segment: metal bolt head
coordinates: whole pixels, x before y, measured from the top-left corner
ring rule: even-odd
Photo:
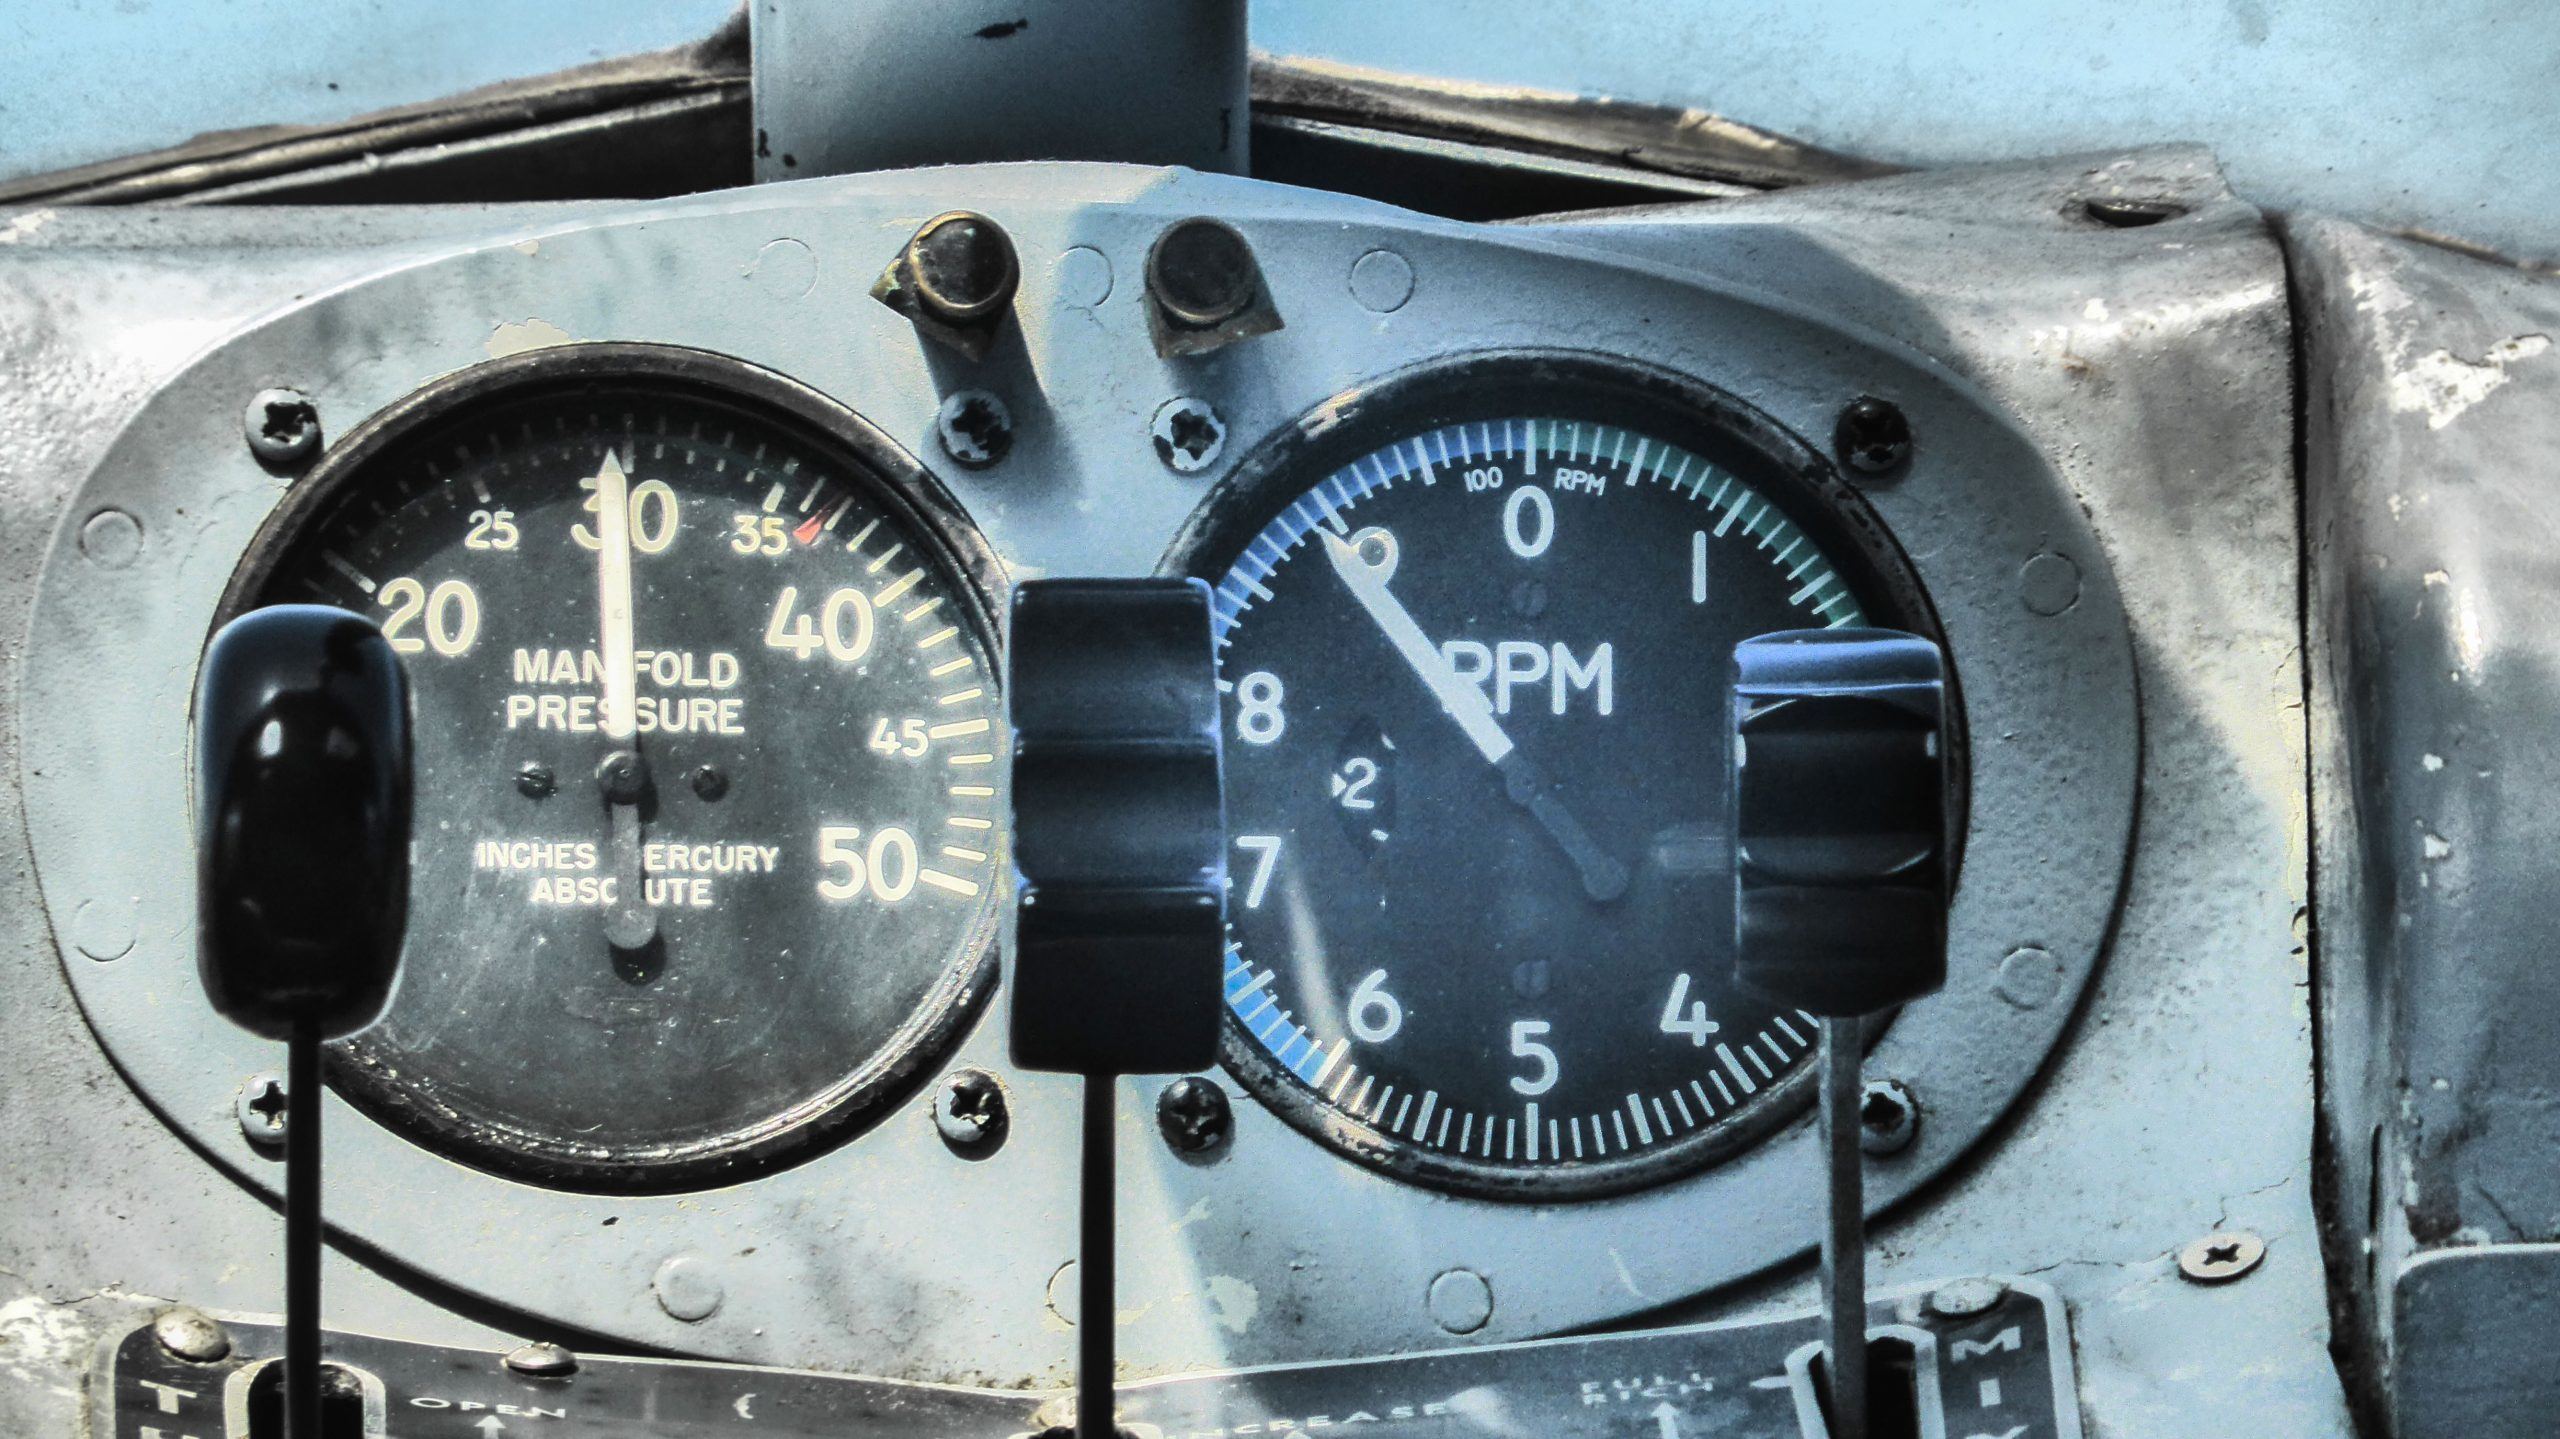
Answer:
[[[1913,440],[1908,419],[1898,407],[1871,396],[1860,396],[1843,409],[1835,426],[1834,447],[1841,461],[1858,474],[1869,477],[1882,477],[1902,469],[1911,455]]]
[[[263,1072],[253,1076],[241,1086],[235,1101],[235,1113],[244,1137],[254,1144],[262,1146],[282,1145],[286,1137],[288,1101],[284,1076],[273,1072]]]
[[[504,1367],[515,1373],[531,1377],[562,1377],[576,1371],[578,1361],[573,1353],[561,1346],[546,1342],[531,1342],[518,1347],[503,1357]]]
[[[1004,1091],[994,1076],[977,1069],[962,1069],[946,1077],[935,1096],[932,1112],[938,1133],[954,1152],[973,1159],[985,1157],[1002,1144],[1010,1122]]]
[[[1915,1138],[1921,1115],[1920,1103],[1909,1088],[1895,1079],[1876,1079],[1864,1084],[1859,1104],[1860,1148],[1869,1156],[1889,1156],[1906,1150]]]
[[[211,1363],[221,1360],[231,1352],[233,1342],[224,1327],[201,1311],[191,1307],[182,1306],[163,1312],[153,1320],[153,1336],[168,1353],[180,1359],[195,1363]]]
[[[548,767],[538,763],[528,762],[519,769],[515,777],[515,784],[519,791],[527,797],[537,799],[546,798],[556,792],[557,782],[554,772]]]
[[[1180,396],[1160,406],[1151,423],[1150,434],[1160,461],[1178,474],[1196,474],[1213,466],[1222,454],[1226,433],[1224,422],[1206,401]]]
[[[2262,1237],[2250,1231],[2218,1231],[2198,1238],[2184,1247],[2178,1254],[2178,1265],[2183,1277],[2201,1284],[2221,1284],[2240,1279],[2256,1269],[2265,1258],[2266,1244]]]
[[[1440,1273],[1432,1281],[1426,1293],[1426,1309],[1431,1319],[1444,1331],[1453,1334],[1469,1334],[1484,1329],[1494,1313],[1495,1301],[1490,1283],[1485,1277],[1473,1271],[1461,1268]]]
[[[690,785],[697,796],[706,801],[718,801],[726,795],[730,787],[730,782],[724,771],[715,766],[705,764],[697,768],[690,777]]]
[[[1009,453],[1013,440],[1013,421],[1008,408],[999,397],[985,390],[971,389],[954,391],[942,401],[935,419],[936,434],[945,452],[962,465],[975,469],[995,465]]]
[[[270,388],[254,394],[244,412],[244,433],[250,451],[261,464],[272,470],[298,467],[316,455],[321,445],[321,427],[315,404],[306,396],[292,389]]]
[[[1177,324],[1200,329],[1214,328],[1244,312],[1254,301],[1258,287],[1258,267],[1244,237],[1231,226],[1210,218],[1193,218],[1177,222],[1162,233],[1151,248],[1146,263],[1146,284],[1164,313]]]
[[[1941,1318],[1956,1320],[1972,1318],[1988,1312],[1999,1304],[2008,1294],[2007,1286],[2002,1281],[1986,1278],[1967,1278],[1951,1282],[1938,1288],[1927,1297],[1926,1306],[1929,1312]]]
[[[1222,1148],[1229,1139],[1232,1127],[1232,1111],[1224,1090],[1213,1080],[1200,1077],[1186,1077],[1169,1084],[1159,1095],[1157,1110],[1158,1127],[1170,1148],[1187,1155],[1202,1155]]]
[[[902,279],[911,287],[917,303],[945,323],[967,324],[987,319],[1008,304],[1019,283],[1017,252],[1003,229],[985,215],[956,210],[930,220],[911,237],[901,257]]]

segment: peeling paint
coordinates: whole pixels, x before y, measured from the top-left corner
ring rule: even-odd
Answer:
[[[0,244],[18,244],[29,238],[57,218],[58,211],[48,208],[28,212],[11,218],[4,224],[0,224]]]
[[[17,1385],[42,1388],[54,1394],[76,1397],[75,1391],[60,1382],[64,1376],[78,1372],[89,1337],[77,1312],[71,1306],[52,1303],[39,1296],[25,1296],[0,1305],[0,1372]]]
[[[2388,401],[2393,412],[2426,414],[2429,430],[2441,429],[2509,381],[2507,366],[2546,354],[2552,346],[2548,335],[2527,333],[2492,346],[2479,361],[2465,360],[2442,348],[2417,358],[2388,379]]]
[[[566,331],[546,320],[530,317],[521,322],[502,322],[493,328],[485,346],[488,358],[496,359],[547,347],[570,343],[573,339]]]
[[[1244,1334],[1258,1315],[1260,1306],[1257,1287],[1243,1279],[1226,1275],[1210,1275],[1206,1280],[1207,1296],[1215,1311],[1214,1318],[1218,1324],[1234,1334]]]

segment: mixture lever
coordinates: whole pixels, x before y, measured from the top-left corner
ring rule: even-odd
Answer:
[[[1868,1426],[1864,1222],[1859,1115],[1864,1021],[1936,991],[1945,983],[1947,914],[1953,878],[1945,659],[1937,644],[1912,634],[1875,628],[1781,631],[1744,641],[1735,650],[1730,742],[1735,899],[1735,977],[1741,986],[1820,1018],[1820,1125],[1827,1172],[1828,1216],[1821,1250],[1831,1439],[1864,1439]]]

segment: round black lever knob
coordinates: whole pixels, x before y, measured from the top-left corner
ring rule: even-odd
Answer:
[[[336,1038],[363,1028],[381,1015],[396,985],[409,882],[411,766],[410,697],[402,666],[375,626],[344,610],[319,606],[277,606],[247,613],[222,628],[204,656],[195,703],[200,978],[216,1010],[260,1036]]]
[[[1897,630],[1841,629],[1778,632],[1745,641],[1735,648],[1731,743],[1733,852],[1736,889],[1735,978],[1750,990],[1826,1018],[1872,1014],[1931,993],[1945,984],[1946,916],[1952,881],[1945,661],[1937,644]]]

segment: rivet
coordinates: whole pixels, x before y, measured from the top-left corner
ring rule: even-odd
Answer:
[[[1997,968],[1994,979],[1994,992],[2008,1004],[2023,1010],[2039,1009],[2057,997],[2062,987],[2063,966],[2055,956],[2041,947],[2029,945],[2016,948],[2004,957]]]
[[[2029,557],[2022,565],[2019,574],[2021,601],[2030,612],[2045,617],[2057,616],[2076,606],[2082,591],[2082,576],[2079,566],[2067,556],[2051,551],[2043,551]]]
[[[1434,1322],[1447,1333],[1464,1335],[1481,1330],[1488,1324],[1494,1311],[1494,1298],[1489,1281],[1481,1275],[1463,1268],[1444,1271],[1432,1280],[1427,1293],[1427,1311]]]
[[[139,900],[128,897],[120,899],[94,899],[83,901],[74,911],[69,933],[75,948],[93,961],[112,962],[131,952],[137,940]]]
[[[1052,276],[1059,304],[1070,308],[1093,309],[1102,305],[1113,292],[1115,279],[1112,265],[1105,253],[1093,247],[1079,245],[1063,251],[1052,265]]]
[[[1396,252],[1374,248],[1360,256],[1352,265],[1349,275],[1349,288],[1354,299],[1367,310],[1383,314],[1398,311],[1411,299],[1415,285],[1414,272],[1410,262]]]
[[[659,1305],[666,1314],[680,1322],[695,1323],[710,1317],[720,1309],[725,1300],[725,1287],[708,1262],[695,1255],[680,1255],[666,1260],[655,1273],[651,1287]]]
[[[83,524],[77,541],[83,556],[101,569],[120,570],[129,567],[139,558],[143,545],[143,529],[137,518],[122,509],[108,507],[93,513]]]

